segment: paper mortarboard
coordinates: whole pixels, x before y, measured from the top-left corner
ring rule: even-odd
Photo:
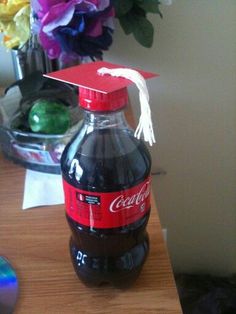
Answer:
[[[152,125],[148,91],[145,80],[159,75],[141,70],[133,69],[103,61],[97,61],[76,66],[47,74],[44,76],[57,80],[74,85],[79,87],[79,102],[80,106],[87,110],[98,112],[114,111],[119,110],[127,104],[128,100],[128,96],[127,87],[132,84],[135,84],[139,90],[139,94],[141,110],[141,114],[138,126],[135,132],[135,137],[139,138],[143,132],[145,142],[148,141],[151,146],[155,139]]]
[[[124,88],[134,83],[132,81],[121,77],[114,77],[107,75],[99,75],[97,72],[100,68],[105,67],[111,69],[122,68],[126,68],[126,67],[102,61],[94,62],[83,64],[47,74],[44,75],[44,76],[80,87],[85,88],[96,91],[102,93],[111,93],[117,90]],[[137,71],[146,79],[152,78],[158,75],[153,73],[142,71],[143,70],[133,69]]]

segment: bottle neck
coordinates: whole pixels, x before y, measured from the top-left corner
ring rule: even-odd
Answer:
[[[123,110],[119,111],[111,112],[98,112],[84,111],[84,120],[85,124],[86,124],[93,127],[94,128],[102,129],[111,128],[129,128]]]

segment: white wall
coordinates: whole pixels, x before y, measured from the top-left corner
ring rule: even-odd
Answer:
[[[152,150],[154,169],[160,166],[167,171],[167,176],[154,178],[154,188],[162,223],[168,230],[168,246],[175,271],[198,271],[222,274],[236,271],[236,106],[236,43],[235,39],[236,27],[236,1],[206,0],[175,0],[172,6],[163,8],[164,20],[153,16],[152,20],[155,24],[155,45],[149,50],[139,47],[131,37],[127,37],[119,32],[116,36],[114,45],[108,55],[113,60],[140,67],[160,73],[160,78],[149,83],[154,122],[158,122],[157,134],[158,144]]]
[[[166,176],[154,178],[154,189],[159,209],[162,225],[168,229],[168,245],[173,265],[176,271],[201,271],[221,274],[236,272],[236,195],[235,191],[236,181],[236,55],[235,35],[236,31],[236,0],[175,0],[172,6],[162,8],[164,19],[153,15],[152,20],[155,25],[155,41],[151,50],[140,47],[131,36],[125,36],[118,27],[114,37],[114,43],[109,52],[105,55],[105,59],[143,68],[160,73],[160,78],[149,82],[151,101],[156,130],[158,143],[152,150],[153,168],[162,167],[168,172]],[[5,78],[7,71],[1,52],[0,81]],[[133,104],[137,99],[134,87],[131,96]],[[3,75],[2,66],[5,70]]]

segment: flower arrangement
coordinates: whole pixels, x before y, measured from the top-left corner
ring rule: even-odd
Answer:
[[[137,41],[145,47],[151,47],[153,42],[154,29],[147,17],[149,13],[157,14],[162,17],[160,6],[161,2],[157,0],[31,0],[31,6],[29,0],[0,0],[0,32],[4,32],[4,43],[7,48],[21,47],[26,43],[30,36],[32,31],[37,35],[40,43],[50,59],[58,59],[66,61],[85,57],[89,57],[93,60],[102,58],[103,51],[108,50],[112,42],[112,37],[114,29],[114,18],[118,19],[122,28],[127,35],[132,33]],[[32,10],[34,18],[34,23],[30,26],[30,9]],[[162,0],[162,2],[171,3],[171,0]]]

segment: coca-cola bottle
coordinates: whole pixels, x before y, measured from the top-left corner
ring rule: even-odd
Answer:
[[[61,165],[65,197],[66,215],[72,234],[70,241],[70,253],[74,268],[78,276],[87,285],[99,285],[103,283],[109,283],[118,287],[127,287],[136,280],[141,270],[149,251],[149,241],[146,228],[150,212],[150,179],[151,157],[143,141],[134,137],[134,132],[127,123],[123,110],[127,102],[127,88],[123,87],[106,94],[83,87],[80,91],[80,104],[84,111],[84,119],[76,135],[66,147],[61,158]]]

